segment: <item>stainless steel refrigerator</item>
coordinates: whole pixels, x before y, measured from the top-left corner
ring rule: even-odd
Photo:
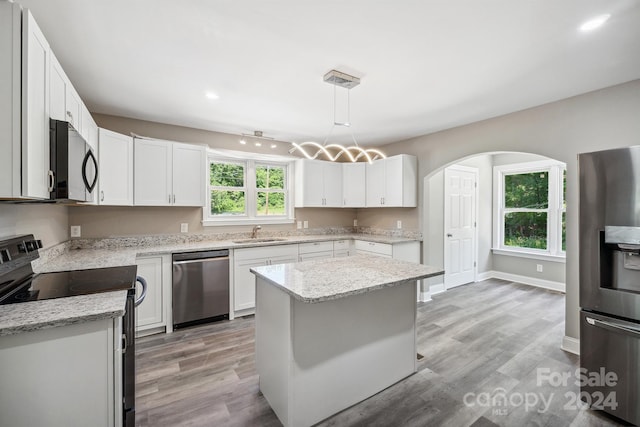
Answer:
[[[640,424],[640,145],[624,148],[578,155],[580,184],[579,195],[579,271],[581,318],[580,340],[581,380],[581,399],[595,409],[600,409],[633,424]]]

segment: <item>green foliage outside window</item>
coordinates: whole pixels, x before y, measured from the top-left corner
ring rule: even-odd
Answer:
[[[244,185],[244,166],[240,164],[226,163],[211,163],[210,168],[210,181],[212,189],[211,194],[211,205],[210,207],[212,215],[244,215],[246,212],[246,207]]]
[[[548,189],[549,173],[545,171],[529,173],[505,175],[504,182],[505,208],[517,210],[505,213],[504,228],[504,245],[507,246],[538,249],[547,249],[547,212],[543,211],[534,212],[528,211],[516,211],[520,209],[527,209],[543,210],[548,209]]]
[[[210,168],[211,204],[211,215],[247,215],[247,197],[252,197],[251,194],[255,194],[256,200],[256,215],[286,215],[285,184],[286,167],[274,165],[255,165],[255,182],[256,188],[248,193],[245,178],[245,165],[238,163],[223,163],[211,162]]]
[[[285,170],[283,166],[256,165],[256,186],[258,190],[257,195],[257,215],[285,215],[285,197],[284,193],[285,179]]]

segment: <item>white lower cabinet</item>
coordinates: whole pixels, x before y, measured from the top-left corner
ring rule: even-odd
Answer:
[[[333,241],[320,241],[322,242],[301,243],[298,247],[299,257],[299,261],[315,260],[333,258],[334,254]]]
[[[168,296],[171,293],[165,291],[165,287],[171,285],[171,275],[170,271],[171,261],[169,254],[164,256],[140,257],[136,258],[136,264],[138,268],[137,275],[143,277],[147,283],[147,291],[145,299],[136,309],[136,332],[139,333],[159,328],[164,328],[167,324],[168,310],[171,310],[171,302]],[[136,292],[136,298],[138,298],[142,290],[138,282]]]
[[[341,240],[333,241],[333,257],[345,257],[349,256],[353,254],[352,245],[352,240]]]
[[[122,425],[122,318],[100,320],[4,336],[0,341],[0,374],[4,390],[0,399],[0,424],[4,426],[82,426],[113,427]],[[27,408],[26,402],[38,402]]]
[[[391,244],[359,240],[355,240],[355,251],[359,254],[376,255],[416,263],[420,263],[420,243],[417,241],[410,241]]]
[[[234,250],[233,283],[233,308],[235,312],[243,312],[239,315],[248,314],[254,310],[255,306],[255,275],[249,271],[253,267],[276,264],[298,262],[298,244],[292,244],[290,245],[284,245],[239,249]]]

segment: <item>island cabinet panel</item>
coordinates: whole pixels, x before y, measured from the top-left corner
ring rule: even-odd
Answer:
[[[5,336],[0,339],[0,371],[4,390],[0,399],[0,425],[5,426],[19,427],[42,426],[81,426],[112,427],[122,425],[122,318],[116,318],[76,324]]]
[[[310,426],[378,392],[416,372],[416,351],[415,322],[416,316],[415,281],[394,287],[316,303],[305,303],[295,299],[281,289],[257,277],[256,334],[256,363],[261,391],[284,426]]]

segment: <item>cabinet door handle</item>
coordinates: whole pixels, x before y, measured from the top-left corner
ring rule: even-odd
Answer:
[[[172,203],[175,204],[175,194],[173,194],[172,199]]]
[[[168,203],[171,204],[171,194],[169,194],[168,197]]]
[[[70,118],[70,122],[73,123],[73,116],[71,112],[69,111],[66,112],[66,113],[69,118]]]
[[[101,193],[101,197],[100,201],[104,201],[104,191],[101,190],[100,193]]]

